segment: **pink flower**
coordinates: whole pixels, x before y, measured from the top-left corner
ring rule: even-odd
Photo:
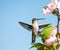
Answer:
[[[56,36],[57,32],[57,27],[53,27],[53,30],[51,34],[52,36]]]
[[[55,8],[56,10],[57,4],[55,4],[55,2],[53,0],[47,5],[49,9],[53,11]]]
[[[57,7],[59,10],[59,16],[60,14],[60,0]]]
[[[51,34],[46,40],[44,44],[47,46],[51,46],[53,42],[55,42],[57,40],[56,35],[57,31],[57,27],[53,27],[52,33]]]
[[[55,4],[56,4],[59,11],[59,16],[60,14],[60,0],[58,3],[58,0],[55,0]]]
[[[51,1],[47,6],[47,8],[45,10],[43,7],[43,13],[46,14],[50,14],[55,10],[57,6],[54,1]]]
[[[47,46],[51,46],[54,41],[56,41],[56,36],[50,36],[45,42],[44,44]]]
[[[43,7],[43,14],[51,14],[53,12],[48,8],[44,9]]]
[[[60,0],[58,3],[58,0],[53,0],[48,4],[46,9],[43,8],[43,12],[41,13],[46,14],[52,14],[52,13],[57,7],[59,10],[59,16],[60,14]]]

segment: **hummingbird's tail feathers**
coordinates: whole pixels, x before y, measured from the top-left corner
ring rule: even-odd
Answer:
[[[35,43],[35,39],[33,39],[32,42],[33,45]]]
[[[29,31],[32,31],[32,25],[27,24],[23,22],[19,22],[19,23],[21,26]]]
[[[43,28],[50,25],[51,24],[42,24],[44,25],[39,25],[39,29]]]
[[[32,44],[34,44],[36,39],[36,37],[32,36]]]

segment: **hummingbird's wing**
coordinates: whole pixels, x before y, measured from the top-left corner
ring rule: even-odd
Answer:
[[[32,25],[27,24],[23,22],[19,22],[20,25],[21,23],[21,26],[30,31],[32,30]]]
[[[43,28],[51,24],[42,24],[44,25],[39,25],[39,29]]]

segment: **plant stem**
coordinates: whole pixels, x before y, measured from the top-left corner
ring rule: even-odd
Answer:
[[[57,16],[58,20],[56,21],[58,22],[57,25],[57,32],[59,35],[59,16]]]
[[[57,17],[57,38],[59,39],[60,37],[59,28],[59,14]],[[59,44],[59,40],[58,39],[58,42]]]
[[[59,9],[58,8],[56,9],[57,13],[57,37],[58,39],[60,35],[59,32],[59,15],[60,17],[59,13]]]

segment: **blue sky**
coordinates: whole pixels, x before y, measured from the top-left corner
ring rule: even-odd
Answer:
[[[52,15],[45,15],[40,12],[42,12],[42,8],[49,3],[50,0],[0,0],[0,48],[1,46],[0,50],[37,50],[35,48],[31,49],[29,49],[31,46],[31,35],[33,34],[25,29],[20,25],[19,24],[18,22],[21,21],[26,22],[24,23],[32,24],[32,20],[31,22],[32,18],[36,18],[34,17],[39,18],[47,18],[44,20],[42,20],[37,23],[42,24],[52,23],[50,24],[55,26],[57,23],[57,17],[51,14]],[[38,40],[36,41],[41,42],[41,39],[39,38],[36,39]]]

